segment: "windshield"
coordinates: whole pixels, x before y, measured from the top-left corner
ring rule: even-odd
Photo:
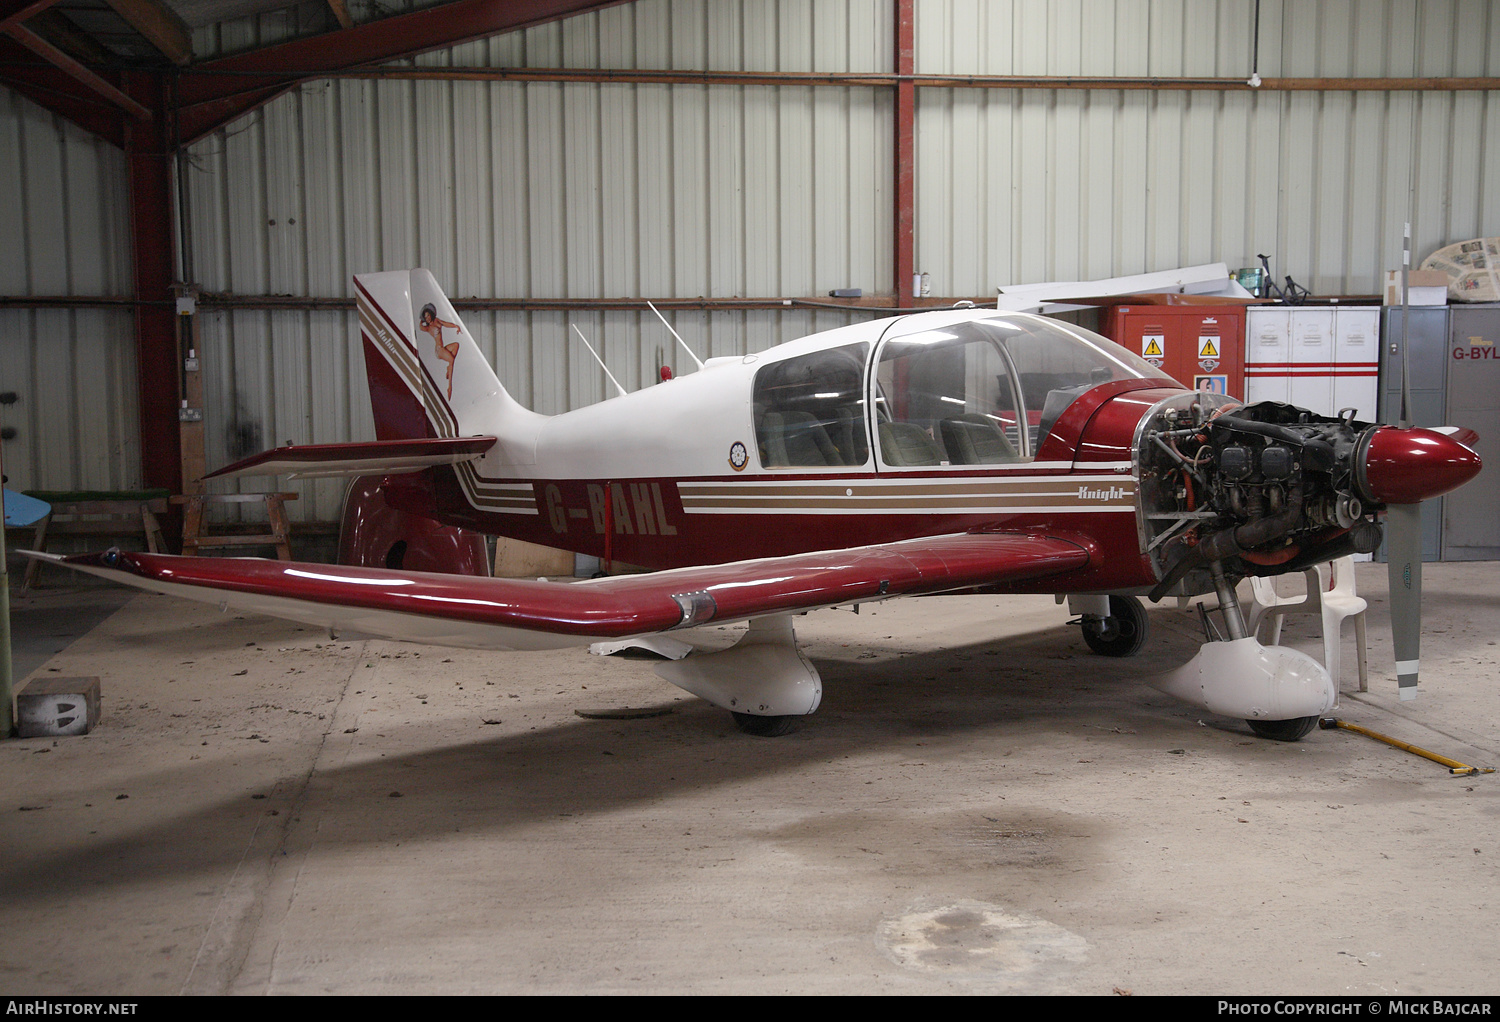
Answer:
[[[1161,378],[1161,371],[1117,344],[1083,329],[1037,316],[1013,314],[987,319],[962,321],[894,337],[881,346],[876,375],[876,423],[881,462],[888,466],[1003,464],[1031,460],[1056,421],[1075,399],[1094,386],[1116,380]]]

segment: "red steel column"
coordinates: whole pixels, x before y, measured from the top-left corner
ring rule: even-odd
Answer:
[[[168,488],[173,494],[182,492],[178,406],[178,350],[172,286],[175,273],[175,232],[173,228],[173,174],[171,120],[166,77],[158,73],[132,70],[125,75],[127,92],[154,112],[150,122],[130,121],[126,127],[125,145],[130,204],[130,225],[136,299],[154,304],[137,304],[135,315],[139,416],[143,483],[147,488]]]
[[[895,194],[894,241],[895,293],[898,299],[898,306],[906,304],[901,298],[910,299],[914,268],[915,142],[915,84],[908,78],[897,83],[896,90],[895,113]],[[909,76],[915,74],[914,41],[914,0],[896,0],[896,70],[898,75]]]

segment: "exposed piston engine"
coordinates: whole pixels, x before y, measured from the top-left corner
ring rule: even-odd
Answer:
[[[1323,416],[1276,401],[1243,406],[1226,397],[1202,394],[1170,399],[1142,424],[1137,444],[1144,512],[1142,537],[1160,581],[1151,596],[1157,599],[1172,591],[1195,594],[1215,588],[1207,567],[1217,564],[1231,576],[1282,574],[1355,553],[1374,552],[1383,535],[1377,516],[1390,503],[1413,503],[1457,487],[1478,471],[1478,458],[1467,446],[1440,432],[1375,425],[1353,419],[1353,409],[1338,417]]]

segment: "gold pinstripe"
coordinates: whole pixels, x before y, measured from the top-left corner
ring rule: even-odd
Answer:
[[[891,480],[800,484],[789,482],[681,483],[679,490],[684,511],[702,513],[762,513],[781,511],[792,513],[870,513],[914,511],[1056,511],[1073,512],[1106,511],[1133,512],[1136,487],[1132,477],[1098,474],[1057,476],[896,482]]]

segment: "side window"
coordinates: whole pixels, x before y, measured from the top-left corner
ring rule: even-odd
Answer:
[[[1032,450],[1025,407],[1021,404],[1009,362],[1000,345],[988,337],[976,337],[961,328],[955,332],[941,331],[891,341],[882,348],[877,374],[876,417],[881,463],[891,467],[1006,464],[1028,460]]]
[[[1108,363],[1102,365],[1097,351],[1064,337],[1060,338],[1042,329],[1008,338],[1007,350],[1019,371],[1023,400],[1031,412],[1033,443],[1038,448],[1062,414],[1078,397],[1095,386],[1119,377]]]
[[[860,343],[798,356],[768,364],[756,374],[753,394],[755,425],[761,466],[765,467],[849,467],[866,465],[870,453],[864,409],[864,372],[870,346]]]

